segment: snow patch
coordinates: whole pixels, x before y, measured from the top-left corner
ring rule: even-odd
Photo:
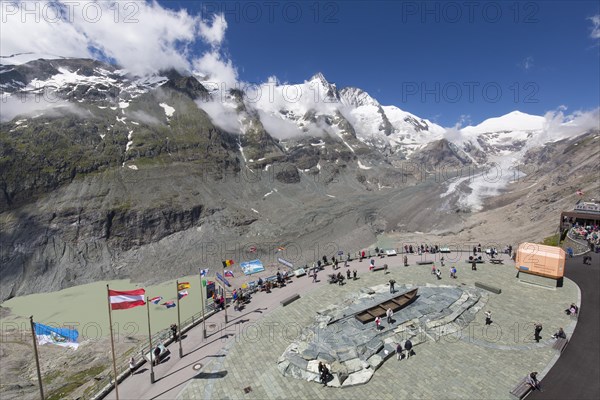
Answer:
[[[175,108],[172,107],[165,103],[160,103],[159,106],[163,108],[165,113],[168,118],[172,117],[175,111]]]
[[[372,169],[372,167],[364,166],[366,165],[362,164],[360,160],[358,160],[358,165],[360,169],[367,170]]]

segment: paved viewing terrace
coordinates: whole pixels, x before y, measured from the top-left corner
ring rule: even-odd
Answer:
[[[388,264],[388,271],[369,271],[367,260],[350,262],[349,270],[358,270],[358,280],[346,280],[344,285],[329,284],[326,276],[334,271],[330,265],[318,274],[319,282],[313,283],[312,277],[305,276],[297,278],[283,288],[274,288],[271,293],[257,292],[241,312],[228,308],[229,322],[225,323],[223,311],[207,319],[208,338],[203,340],[201,325],[187,332],[183,341],[184,358],[179,358],[177,344],[170,345],[171,354],[155,370],[157,382],[151,386],[148,365],[119,385],[120,398],[241,399],[293,398],[362,399],[375,395],[379,398],[511,398],[510,392],[528,372],[539,371],[542,379],[558,359],[560,353],[553,348],[554,339],[550,336],[562,326],[570,339],[577,321],[563,313],[570,303],[580,301],[579,287],[566,277],[562,288],[550,289],[518,282],[514,265],[504,254],[504,265],[478,264],[476,272],[463,260],[456,262],[457,280],[449,277],[450,262],[443,267],[441,280],[431,273],[431,265],[416,265],[418,255],[409,256],[409,267],[403,267],[401,256],[374,259],[377,265]],[[350,305],[350,299],[368,288],[380,288],[394,278],[398,292],[414,287],[425,288],[423,302],[437,291],[449,293],[443,307],[450,307],[463,292],[476,293],[478,307],[473,306],[472,316],[445,326],[450,329],[441,329],[437,324],[413,326],[415,356],[398,361],[393,356],[375,366],[368,382],[346,388],[326,387],[317,382],[282,374],[278,362],[288,347],[321,318],[319,312],[341,304]],[[543,323],[542,339],[538,344],[532,339],[535,322]],[[497,294],[475,287],[475,282],[481,282],[501,289],[501,294]],[[301,294],[299,299],[284,307],[279,303],[293,294]],[[484,311],[492,311],[492,324],[486,327]],[[404,338],[400,329],[387,343]],[[405,310],[423,306],[419,298]],[[340,329],[339,334],[342,342],[346,332]],[[345,275],[345,269],[341,262],[339,270]],[[571,343],[564,354],[577,344]],[[113,390],[107,398],[116,398]],[[387,325],[384,317],[382,324],[385,330]]]

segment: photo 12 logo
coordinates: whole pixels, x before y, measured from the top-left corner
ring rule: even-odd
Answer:
[[[89,23],[96,23],[103,19],[117,23],[137,23],[144,1],[104,1],[100,2],[94,1],[43,1],[0,1],[0,20],[4,23],[17,21],[23,23],[33,22],[38,23],[43,22],[51,24],[70,23],[77,21]]]
[[[401,7],[401,14],[400,19],[402,23],[409,23],[413,22],[424,23],[467,23],[472,24],[480,22],[491,23],[497,23],[502,20],[506,20],[514,23],[525,23],[530,24],[539,22],[538,16],[540,9],[539,3],[535,2],[519,2],[515,1],[511,2],[479,1],[467,1],[459,2],[451,1],[447,2],[443,1],[403,1]]]
[[[401,101],[404,103],[415,100],[424,103],[456,103],[461,102],[476,103],[480,102],[491,103],[496,103],[502,100],[503,96],[509,96],[514,103],[537,103],[540,101],[538,97],[540,90],[539,85],[535,82],[513,82],[505,86],[500,83],[492,81],[486,82],[471,81],[459,82],[454,81],[450,82],[426,82],[408,81],[401,84]]]
[[[253,1],[210,1],[208,2],[202,2],[202,11],[203,17],[209,17],[216,14],[221,14],[229,21],[233,23],[273,23],[280,22],[293,23],[306,22],[332,24],[339,22],[339,15],[341,7],[341,3],[332,1],[316,1],[308,2],[302,1],[298,2],[294,1],[265,1],[261,2]]]

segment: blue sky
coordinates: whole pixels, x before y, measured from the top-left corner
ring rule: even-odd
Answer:
[[[567,114],[598,109],[600,102],[600,1],[347,1],[188,1],[174,0],[118,1],[21,0],[1,3],[2,31],[0,38],[0,55],[7,56],[24,52],[69,57],[91,57],[112,61],[135,75],[159,73],[170,68],[201,73],[212,81],[232,85],[240,82],[263,83],[273,75],[281,82],[301,83],[319,71],[339,87],[354,86],[365,90],[384,105],[394,105],[449,128],[457,123],[472,124],[516,110],[539,115],[561,108]],[[63,11],[53,18],[56,9]]]
[[[597,108],[600,102],[600,39],[592,37],[593,22],[589,19],[600,13],[600,3],[595,1],[483,2],[377,2],[355,1],[333,2],[275,2],[206,2],[204,12],[215,10],[224,13],[228,26],[222,47],[237,69],[241,80],[260,83],[272,75],[289,83],[301,82],[319,70],[339,87],[356,86],[367,91],[385,105],[393,104],[405,110],[450,127],[463,118],[475,124],[485,119],[517,110],[539,115],[565,105],[569,112]],[[200,2],[168,1],[160,3],[169,8],[183,7],[194,14],[203,12]]]

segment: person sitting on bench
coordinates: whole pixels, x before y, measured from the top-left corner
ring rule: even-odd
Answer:
[[[574,315],[578,313],[578,307],[573,303],[572,303],[569,308],[565,310],[565,313],[568,315]]]
[[[555,339],[560,339],[558,338],[567,339],[566,334],[561,326],[558,331],[554,334],[551,336]]]
[[[532,390],[541,390],[540,384],[537,378],[537,372],[533,372],[529,374],[526,379],[526,383],[530,386],[531,386]]]

